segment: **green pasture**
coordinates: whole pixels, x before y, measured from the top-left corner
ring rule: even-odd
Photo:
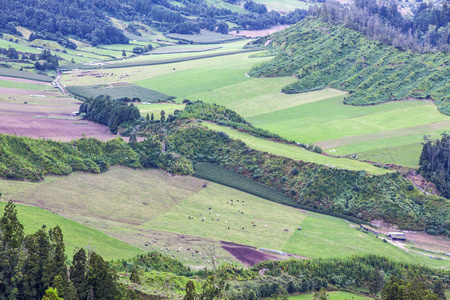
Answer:
[[[150,117],[153,112],[154,118],[155,120],[159,120],[161,111],[164,110],[166,118],[169,114],[173,114],[175,110],[182,110],[184,109],[184,105],[179,104],[161,103],[154,103],[150,104],[141,104],[137,105],[138,109],[140,110],[141,116],[145,117],[148,113]]]
[[[135,82],[137,85],[145,87],[153,86],[157,86],[159,91],[163,92],[167,91],[171,91],[171,95],[175,96],[181,100],[188,97],[192,100],[197,100],[197,94],[215,90],[227,86],[232,86],[241,82],[252,79],[245,75],[248,70],[253,64],[266,60],[268,58],[248,59],[249,53],[242,53],[221,57],[221,56],[198,60],[182,62],[169,65],[155,66],[150,66],[145,68],[148,73],[153,73],[154,75],[146,79]],[[159,74],[158,69],[166,70]],[[172,72],[166,72],[171,66]],[[212,102],[216,102],[211,98]]]
[[[202,29],[199,34],[184,34],[174,33],[166,34],[169,38],[176,39],[184,40],[199,44],[213,44],[217,43],[230,42],[243,39],[242,37],[238,37],[230,35],[217,33],[212,31]]]
[[[31,234],[40,229],[42,225],[46,225],[47,229],[52,228],[58,225],[61,227],[64,237],[67,257],[71,259],[75,249],[83,247],[87,250],[92,250],[103,256],[107,260],[129,258],[137,255],[143,253],[143,251],[102,233],[101,232],[60,216],[52,212],[38,207],[16,204],[19,220],[25,227],[26,234]],[[1,215],[7,202],[0,202]],[[1,182],[2,188],[4,182]]]
[[[153,229],[181,234],[186,234],[214,240],[222,240],[235,243],[278,250],[313,258],[321,258],[344,257],[354,254],[362,255],[367,254],[387,255],[394,260],[424,264],[435,267],[450,268],[450,262],[431,259],[427,256],[407,253],[397,247],[383,241],[371,234],[367,234],[357,230],[357,226],[338,218],[295,209],[250,195],[231,188],[213,183],[209,183],[207,188],[202,189],[163,214],[142,225]],[[296,230],[300,225],[302,230]]]
[[[274,10],[275,11],[283,12],[287,13],[288,12],[293,11],[296,9],[308,9],[310,3],[306,2],[307,1],[291,0],[256,0],[255,2],[263,4],[267,7],[268,11]]]
[[[369,173],[374,174],[384,174],[390,171],[373,166],[370,164],[351,159],[343,158],[336,158],[312,152],[298,146],[289,144],[275,142],[273,141],[257,137],[226,127],[211,123],[202,123],[211,130],[226,132],[231,138],[241,140],[249,147],[259,151],[268,152],[277,155],[287,157],[293,159],[322,164],[344,169],[355,170],[365,170]]]
[[[131,98],[136,97],[140,99],[141,101],[156,102],[168,100],[171,97],[157,91],[148,89],[141,87],[133,85],[127,85],[115,86],[111,87],[99,85],[95,85],[93,86],[70,86],[66,89],[71,93],[77,96],[84,98],[95,98],[101,95],[109,95],[113,99],[125,98],[126,97]]]
[[[334,292],[327,292],[327,294],[330,300],[361,300],[372,299],[372,298],[353,293],[338,291]],[[310,300],[314,299],[314,293],[309,293],[307,294],[303,294],[289,297],[289,300]]]
[[[43,84],[34,84],[30,83],[13,81],[7,80],[1,80],[0,78],[0,87],[5,88],[19,89],[34,90],[39,90],[41,91],[52,88],[50,84],[45,85]]]
[[[234,12],[240,13],[244,13],[249,12],[242,7],[228,3],[224,1],[218,0],[206,0],[206,1],[209,5],[213,5],[218,8],[223,8],[228,9]]]
[[[123,167],[114,167],[102,174],[75,173],[68,176],[49,176],[41,183],[0,180],[3,200],[15,199],[28,206],[20,206],[19,215],[32,233],[45,223],[49,228],[59,224],[71,244],[67,245],[69,251],[76,246],[91,247],[108,259],[130,256],[140,253],[135,247],[148,251],[155,250],[166,252],[190,264],[199,265],[207,264],[207,257],[192,254],[184,249],[194,247],[204,253],[205,239],[210,239],[213,243],[222,240],[258,247],[271,248],[309,257],[345,257],[351,254],[371,254],[389,255],[392,259],[425,264],[434,267],[450,268],[448,261],[431,259],[427,256],[407,253],[368,234],[359,231],[345,220],[288,207],[234,189],[210,182],[203,188],[205,180],[187,176],[171,176],[162,171],[153,169],[135,170]],[[217,244],[216,248],[221,261],[236,261]],[[302,231],[296,230],[301,225]],[[120,240],[130,245],[126,246]]]

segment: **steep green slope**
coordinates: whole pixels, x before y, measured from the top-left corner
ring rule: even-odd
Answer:
[[[255,66],[249,74],[253,76],[280,76],[295,75],[299,80],[283,88],[284,93],[297,93],[321,89],[328,86],[348,91],[350,95],[345,100],[345,104],[358,105],[366,105],[411,98],[428,99],[432,98],[440,111],[446,114],[450,114],[450,100],[449,96],[450,84],[447,80],[450,73],[450,56],[442,53],[430,54],[418,54],[407,51],[400,51],[371,40],[356,32],[341,26],[333,26],[327,23],[311,19],[307,19],[288,29],[258,40],[253,44],[279,49],[279,53],[272,61]]]

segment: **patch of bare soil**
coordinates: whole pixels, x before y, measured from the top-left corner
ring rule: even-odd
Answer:
[[[414,185],[422,191],[433,194],[437,195],[441,195],[440,194],[436,187],[433,183],[429,182],[419,173],[418,173],[414,170],[406,174],[405,178],[409,179]]]
[[[222,241],[222,248],[227,251],[242,263],[248,266],[252,266],[262,261],[269,260],[278,260],[279,258],[277,255],[271,254],[257,250],[255,247],[246,246]]]
[[[407,240],[408,241],[414,244],[414,246],[428,250],[441,252],[450,253],[450,239],[446,237],[440,236],[433,236],[421,231],[409,231],[401,230],[401,232],[405,233]],[[377,226],[377,231],[385,234],[393,231],[397,231],[397,226],[385,222],[380,220],[373,220],[370,224]]]
[[[118,137],[110,132],[107,126],[84,120],[79,117],[72,116],[72,112],[79,110],[80,103],[70,98],[63,98],[55,97],[61,93],[50,92],[0,88],[0,134],[6,134],[31,137],[32,138],[44,138],[63,141],[68,141],[84,137],[94,137],[100,140],[105,141]],[[40,95],[45,97],[30,97],[30,95]]]

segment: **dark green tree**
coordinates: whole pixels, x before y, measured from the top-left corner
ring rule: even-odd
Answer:
[[[384,281],[383,275],[379,269],[378,266],[372,273],[369,279],[369,291],[372,295],[376,295],[380,292],[383,287]]]
[[[17,211],[14,204],[10,199],[4,210],[4,214],[0,220],[0,295],[7,295],[13,300],[19,293],[19,286],[21,274],[17,267],[21,261],[22,244],[24,240],[24,230],[23,226],[19,221],[17,217]]]
[[[116,273],[110,268],[108,263],[104,261],[102,257],[94,252],[90,256],[89,260],[88,281],[89,286],[92,291],[93,299],[117,299],[118,292],[116,284]]]
[[[122,50],[122,56],[125,57],[127,56],[125,50]]]
[[[70,278],[76,291],[78,298],[82,300],[87,299],[89,291],[87,279],[87,258],[85,250],[81,248],[74,254],[72,262],[72,266],[70,268]]]
[[[139,271],[138,267],[134,267],[131,273],[130,277],[130,281],[137,284],[141,284],[141,280],[139,275]]]
[[[191,279],[186,285],[186,294],[183,300],[195,300],[197,295],[196,294],[195,285],[193,281]]]
[[[152,121],[154,121],[154,115],[152,111],[150,119]]]
[[[146,121],[149,122],[150,121],[150,117],[148,112],[146,115]]]
[[[160,115],[160,121],[163,122],[164,122],[166,118],[165,115],[165,111],[163,110],[161,110]]]

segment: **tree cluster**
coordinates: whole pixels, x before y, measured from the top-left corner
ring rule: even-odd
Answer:
[[[245,2],[244,7],[247,10],[251,12],[260,14],[264,14],[268,12],[267,8],[264,4],[256,3],[258,2],[249,1]]]
[[[421,3],[417,8],[412,10],[414,14],[412,18],[406,18],[400,13],[398,4],[392,3],[388,5],[384,4],[379,4],[374,0],[356,0],[349,5],[345,5],[333,0],[329,0],[319,7],[313,7],[309,10],[309,14],[321,18],[321,19],[334,25],[338,25],[342,24],[347,27],[360,32],[368,37],[404,50],[410,50],[422,52],[427,52],[436,50],[448,52],[450,49],[450,9],[446,3],[441,7],[433,4]]]
[[[2,2],[2,9],[0,12],[0,30],[4,32],[9,32],[13,31],[12,27],[18,26],[22,26],[37,32],[32,38],[46,37],[73,48],[74,44],[68,42],[66,38],[70,36],[89,41],[94,45],[101,44],[124,44],[128,43],[128,39],[124,36],[122,32],[113,26],[107,14],[121,8],[126,9],[117,2],[99,0],[89,1],[85,0],[75,1],[65,0],[61,1],[51,0],[47,1],[39,0],[28,1],[12,0],[7,0]]]
[[[102,95],[94,99],[87,99],[80,107],[79,112],[83,114],[86,119],[92,121],[105,125],[107,125],[111,132],[116,133],[121,125],[125,123],[132,123],[139,119],[140,115],[138,108],[131,103],[130,104],[124,101],[116,100],[111,100],[110,96]]]
[[[24,228],[18,219],[15,206],[11,201],[6,205],[4,214],[0,220],[0,294],[2,299],[42,299],[46,294],[46,289],[55,288],[52,294],[68,300],[89,299],[118,299],[118,288],[116,282],[116,275],[102,257],[94,252],[86,253],[84,249],[79,249],[73,258],[71,266],[66,265],[65,247],[63,234],[59,226],[47,230],[45,226],[33,234],[25,235]]]
[[[434,183],[436,187],[443,196],[450,199],[450,135],[443,133],[440,139],[432,140],[429,136],[425,136],[419,162],[419,172],[428,180]]]

